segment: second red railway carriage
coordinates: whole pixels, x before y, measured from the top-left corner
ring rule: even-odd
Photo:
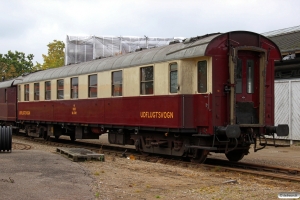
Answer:
[[[275,43],[263,36],[255,33],[243,31],[235,31],[223,34],[218,33],[187,39],[183,42],[176,43],[166,46],[113,57],[98,59],[93,61],[56,68],[25,75],[11,82],[8,87],[3,87],[4,83],[0,83],[0,92],[12,90],[15,96],[15,102],[10,103],[17,105],[17,109],[12,110],[11,116],[0,116],[3,123],[15,125],[26,130],[27,135],[47,138],[51,136],[69,135],[72,140],[84,138],[98,138],[100,134],[108,133],[109,143],[124,145],[128,144],[135,145],[136,149],[144,153],[154,153],[189,157],[198,162],[203,162],[209,152],[225,153],[229,160],[238,161],[247,153],[252,143],[257,151],[256,141],[266,135],[276,134],[280,136],[288,136],[288,125],[282,125],[274,126],[274,61],[281,59],[280,52]],[[8,101],[1,98],[0,106],[9,105]],[[263,143],[262,148],[267,144]]]

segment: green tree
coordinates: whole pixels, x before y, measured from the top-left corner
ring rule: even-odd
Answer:
[[[0,74],[1,80],[5,80],[19,76],[25,73],[27,73],[32,72],[34,68],[32,60],[33,60],[33,54],[30,54],[26,56],[25,53],[16,51],[14,52],[10,51],[9,50],[7,54],[0,54]]]
[[[63,41],[59,41],[55,40],[53,42],[48,44],[48,55],[42,55],[44,60],[44,62],[42,66],[42,69],[46,69],[59,67],[64,65],[64,61],[65,55],[64,51],[65,45]]]

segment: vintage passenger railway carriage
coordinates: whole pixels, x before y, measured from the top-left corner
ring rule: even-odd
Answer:
[[[128,54],[96,60],[28,74],[13,80],[0,83],[0,90],[1,96],[0,103],[1,109],[0,119],[3,124],[24,128],[29,136],[43,137],[69,135],[73,141],[77,138],[98,138],[100,134],[108,133],[109,143],[124,145],[128,144],[135,145],[136,149],[144,153],[154,153],[189,157],[198,162],[203,162],[209,152],[225,153],[229,160],[237,161],[247,154],[251,144],[255,144],[255,151],[267,145],[263,142],[261,147],[256,147],[256,141],[267,135],[276,134],[280,136],[288,135],[288,125],[282,125],[274,126],[274,61],[281,59],[280,52],[275,43],[263,36],[255,33],[243,31],[235,31],[223,34],[217,33],[192,38],[163,47],[145,50]]]

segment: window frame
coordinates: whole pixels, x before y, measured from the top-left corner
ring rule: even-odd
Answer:
[[[74,77],[70,78],[70,98],[73,99],[78,99],[79,97],[79,81],[78,77]]]
[[[140,95],[154,95],[154,66],[144,66],[146,67],[141,67],[140,70]],[[147,77],[143,77],[143,69],[147,69],[145,68],[152,68],[152,79],[150,80],[146,80]],[[147,93],[147,91],[146,84],[148,83],[152,83],[152,93]],[[143,84],[145,85],[145,89],[143,91],[142,87],[143,89]],[[145,80],[143,80],[144,78]],[[151,89],[150,87],[149,89]]]
[[[55,97],[59,100],[65,99],[64,98],[64,79],[58,79],[56,83],[57,83],[57,90],[56,94],[57,92],[57,97]],[[62,85],[62,89],[59,88],[59,83],[61,80],[63,84]],[[62,90],[62,98],[60,98],[60,96],[59,92],[61,92]]]
[[[91,74],[93,75],[89,75],[88,78],[88,97],[91,98],[97,98],[98,96],[98,74]],[[96,77],[96,85],[91,85],[91,77]],[[90,95],[93,93],[91,93],[92,89],[93,89],[96,88],[96,95],[94,96]]]
[[[29,95],[30,91],[29,84],[24,84],[24,101],[29,101]]]
[[[112,75],[111,78],[111,82],[112,88],[111,86],[112,91],[111,92],[111,96],[115,96],[115,97],[119,96],[123,96],[123,70],[117,70],[119,71],[114,71],[110,74]],[[114,74],[116,74],[117,73],[121,73],[121,82],[119,83],[116,81],[113,80],[115,79]],[[115,91],[116,87],[117,88],[116,86],[120,86],[118,87],[119,89],[119,91]]]
[[[34,90],[34,101],[39,101],[40,99],[40,84],[39,83],[35,83],[33,84]]]
[[[170,63],[169,66],[169,93],[174,94],[178,93],[178,63],[176,62],[174,63]],[[172,91],[172,76],[171,74],[173,73],[176,72],[176,92]],[[172,69],[172,67],[171,69],[172,65],[176,65],[176,69]]]
[[[197,62],[197,92],[200,93],[207,93],[208,91],[208,64],[207,60],[201,60]],[[199,76],[199,67],[202,67],[198,65],[200,64],[198,63],[204,63],[205,61],[205,70],[206,68],[205,73],[206,73],[205,82],[204,87],[205,85],[205,92],[204,90],[202,91],[200,87],[199,88],[202,79]],[[200,76],[203,77],[205,76]]]
[[[51,100],[51,81],[45,81],[44,85],[45,87],[45,100]],[[47,89],[47,85],[49,82],[49,86],[50,90]],[[49,95],[49,98],[46,97]]]

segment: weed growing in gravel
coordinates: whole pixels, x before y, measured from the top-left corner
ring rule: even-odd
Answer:
[[[217,166],[213,168],[212,167],[211,171],[216,172],[220,171],[221,169],[221,167],[219,166]]]
[[[95,195],[96,198],[99,198],[100,194],[99,192],[96,192]]]
[[[155,198],[161,198],[158,194]]]
[[[99,172],[95,172],[94,175],[99,176]]]

